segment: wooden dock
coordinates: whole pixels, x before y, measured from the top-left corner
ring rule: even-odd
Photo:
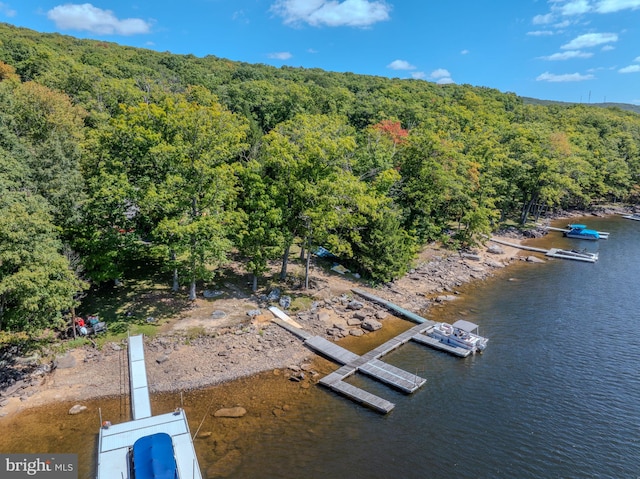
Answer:
[[[417,334],[411,338],[417,342],[437,349],[442,350],[460,357],[466,357],[473,353],[468,349],[463,348],[442,343],[436,339],[422,334]]]
[[[321,379],[319,383],[353,400],[385,414],[391,411],[395,405],[388,401],[343,381],[358,372],[362,373],[392,387],[406,393],[413,393],[426,383],[426,379],[382,361],[378,359],[409,341],[417,334],[421,333],[432,327],[431,321],[426,324],[420,324],[409,330],[393,338],[369,352],[361,356],[354,353],[320,336],[313,336],[295,326],[295,322],[275,306],[268,309],[275,315],[274,322],[304,340],[304,344],[317,353],[341,365],[339,369]]]
[[[510,242],[491,237],[489,240],[495,243],[504,245],[527,251],[537,252],[546,254],[549,251],[546,249],[533,247]]]
[[[572,251],[563,250],[561,249],[553,248],[545,254],[550,257],[564,259],[593,263],[597,262],[598,258],[598,253],[584,253]]]
[[[425,323],[427,322],[434,323],[416,314],[390,302],[371,294],[359,289],[352,289],[353,292],[364,298],[374,302],[380,304],[404,317],[414,322],[419,323]]]
[[[493,238],[489,238],[492,242],[524,250],[537,252],[545,254],[545,256],[554,258],[580,261],[585,262],[594,263],[598,260],[598,256],[596,253],[590,254],[576,255],[575,252],[568,252],[565,250],[557,248],[546,249],[540,248],[536,248],[517,244]]]
[[[343,381],[340,375],[336,375],[337,371],[320,380],[320,384],[355,401],[384,414],[389,413],[395,406],[394,404],[380,397],[363,390]]]
[[[341,365],[341,367],[320,380],[320,384],[359,403],[385,414],[391,411],[396,405],[386,400],[346,382],[346,379],[358,372],[362,373],[396,389],[409,394],[414,392],[426,383],[426,379],[379,360],[384,356],[410,341],[425,345],[462,357],[470,356],[471,350],[445,344],[426,335],[437,323],[422,317],[388,301],[356,288],[353,292],[369,300],[382,305],[404,317],[418,323],[406,331],[390,339],[383,344],[360,356],[320,336],[313,336],[301,329],[298,324],[276,307],[268,307],[275,317],[274,322],[304,340],[304,344],[317,353]]]
[[[339,375],[341,381],[359,371],[408,394],[413,392],[426,383],[425,379],[377,359],[396,349],[401,345],[409,341],[417,333],[413,332],[409,334],[403,333],[403,339],[394,338],[364,355],[360,356],[320,336],[313,336],[303,343],[318,353],[344,366],[333,373],[331,380],[320,383],[334,384]],[[424,330],[431,326],[420,325],[420,331]]]

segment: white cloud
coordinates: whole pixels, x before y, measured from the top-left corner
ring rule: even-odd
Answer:
[[[415,79],[421,80],[425,78],[426,78],[426,74],[423,72],[412,72],[411,75],[412,78]]]
[[[13,17],[17,14],[16,10],[12,9],[9,5],[2,2],[0,2],[0,14],[1,14],[7,17]]]
[[[588,52],[583,52],[579,50],[568,50],[568,51],[556,53],[549,56],[541,57],[540,58],[545,60],[558,61],[567,60],[575,58],[589,58],[593,56],[593,54]]]
[[[619,73],[633,73],[640,72],[640,65],[636,64],[632,65],[625,67],[618,70]]]
[[[562,15],[568,16],[579,15],[584,14],[590,12],[592,8],[588,0],[572,0],[565,4],[560,7],[560,11]]]
[[[590,80],[595,78],[595,76],[590,74],[588,75],[583,75],[578,73],[568,74],[563,74],[559,75],[546,72],[536,78],[537,81],[556,82],[574,82],[581,81]]]
[[[64,30],[71,30],[88,31],[97,34],[109,34],[128,35],[149,33],[151,26],[149,23],[141,19],[133,18],[119,20],[110,10],[105,10],[95,7],[92,4],[86,3],[84,4],[67,4],[57,6],[47,12],[47,17],[55,23],[57,28]]]
[[[618,35],[613,33],[591,33],[578,36],[566,44],[561,46],[562,49],[567,50],[576,50],[600,45],[608,43],[617,42],[618,40]]]
[[[395,60],[386,66],[389,68],[395,70],[414,70],[416,67],[412,65],[408,62],[404,60]]]
[[[313,26],[320,26],[324,25],[332,27],[344,26],[359,27],[366,27],[381,21],[389,20],[391,8],[384,0],[345,0],[341,2],[336,0],[276,0],[270,10],[284,18],[284,24],[293,24],[306,23]]]
[[[447,84],[454,83],[450,73],[445,69],[435,69],[429,76],[430,79],[435,81],[438,84]]]
[[[291,58],[292,54],[289,52],[274,52],[267,54],[268,58],[280,60],[287,60]]]
[[[537,15],[532,19],[532,23],[535,25],[540,25],[549,24],[553,22],[555,18],[553,14],[551,13],[547,13],[549,14],[541,15]]]
[[[635,63],[636,63],[640,62],[640,56],[636,57],[633,61]]]
[[[640,0],[601,0],[596,4],[595,10],[599,13],[612,13],[628,9],[634,10],[640,8]]]
[[[563,29],[569,27],[572,23],[572,22],[568,20],[564,20],[566,21],[559,22],[553,25],[555,29]]]
[[[527,35],[532,36],[551,36],[555,33],[549,30],[543,30],[541,31],[535,31],[527,32]]]
[[[466,49],[464,49],[459,53],[462,55],[466,55],[470,53],[470,51]]]

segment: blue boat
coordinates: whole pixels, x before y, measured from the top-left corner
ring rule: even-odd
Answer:
[[[580,224],[570,224],[568,226],[569,230],[564,232],[563,235],[569,238],[589,240],[600,240],[600,235],[598,231],[587,229],[586,225]]]
[[[179,479],[177,466],[175,458],[172,438],[166,433],[163,432],[141,437],[134,442],[130,456],[133,472],[134,479]]]

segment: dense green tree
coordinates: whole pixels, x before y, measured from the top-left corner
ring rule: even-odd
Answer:
[[[253,276],[253,291],[257,290],[258,280],[268,269],[268,261],[277,258],[282,250],[282,212],[277,206],[276,201],[278,194],[264,176],[264,171],[261,164],[254,160],[244,164],[235,165],[240,184],[240,192],[238,200],[238,206],[243,214],[237,238],[237,246],[240,254],[246,258],[245,267]]]
[[[72,271],[66,258],[61,252],[62,246],[58,238],[52,220],[47,202],[41,197],[24,191],[5,190],[0,192],[0,330],[34,332],[42,328],[60,326],[62,318],[61,313],[74,305],[74,296],[83,286]]]
[[[265,271],[267,261],[279,248],[285,275],[289,247],[299,240],[307,253],[320,244],[328,246],[350,264],[380,282],[402,273],[416,247],[430,239],[453,239],[454,245],[471,245],[503,219],[527,220],[550,208],[586,208],[606,200],[640,202],[640,110],[538,102],[488,88],[385,78],[299,68],[244,64],[210,56],[199,58],[35,32],[0,23],[0,186],[10,193],[13,215],[56,225],[54,237],[73,241],[94,280],[120,278],[127,262],[139,256],[151,244],[165,250],[178,278],[187,279],[193,294],[196,280],[207,278],[233,246],[247,259],[247,270],[257,277]]]
[[[326,221],[328,210],[328,188],[336,178],[350,170],[351,157],[356,145],[352,130],[341,117],[320,115],[299,115],[293,119],[282,124],[265,136],[263,147],[261,151],[261,159],[270,190],[277,193],[276,205],[282,213],[282,236],[284,240],[284,249],[281,273],[283,280],[286,275],[290,248],[296,238],[301,237],[306,248],[311,248],[327,229]]]
[[[119,202],[119,218],[135,222],[137,234],[167,246],[189,281],[191,298],[195,299],[196,281],[210,277],[209,267],[224,261],[231,246],[230,237],[235,221],[236,179],[229,165],[246,146],[244,142],[246,126],[242,119],[222,108],[210,94],[194,91],[189,94],[208,104],[190,102],[183,98],[166,97],[160,104],[143,104],[127,108],[98,134],[94,147],[95,162],[87,168],[98,178],[105,176],[118,180],[117,191],[124,193]],[[114,230],[111,225],[102,231]],[[129,229],[118,225],[115,229]]]

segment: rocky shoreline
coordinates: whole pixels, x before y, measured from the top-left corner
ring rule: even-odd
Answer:
[[[144,341],[149,384],[152,392],[169,392],[203,388],[272,370],[285,369],[292,378],[309,370],[309,360],[313,355],[299,339],[270,321],[271,313],[265,310],[264,298],[247,295],[233,305],[236,314],[221,321],[214,320],[208,310],[196,323],[197,328],[188,329],[189,320],[178,320],[175,326],[164,333]],[[319,268],[313,270],[316,288],[308,292],[316,299],[308,310],[289,314],[308,332],[337,341],[348,336],[359,337],[381,329],[390,313],[382,307],[353,296],[351,288],[360,288],[414,312],[426,311],[435,304],[455,300],[462,285],[493,276],[514,261],[538,260],[513,247],[497,245],[490,242],[484,248],[464,253],[443,250],[433,243],[423,251],[416,266],[405,277],[376,289],[368,288],[360,282]],[[20,358],[13,368],[6,368],[0,395],[0,418],[26,409],[60,401],[78,401],[123,394],[122,365],[126,365],[126,346],[122,343],[109,343],[99,350],[89,347],[77,348],[44,364],[36,357]],[[513,243],[545,234],[544,230],[533,230],[526,236],[514,229],[501,232],[500,237]],[[215,302],[200,305],[202,311],[211,304],[219,304]]]

